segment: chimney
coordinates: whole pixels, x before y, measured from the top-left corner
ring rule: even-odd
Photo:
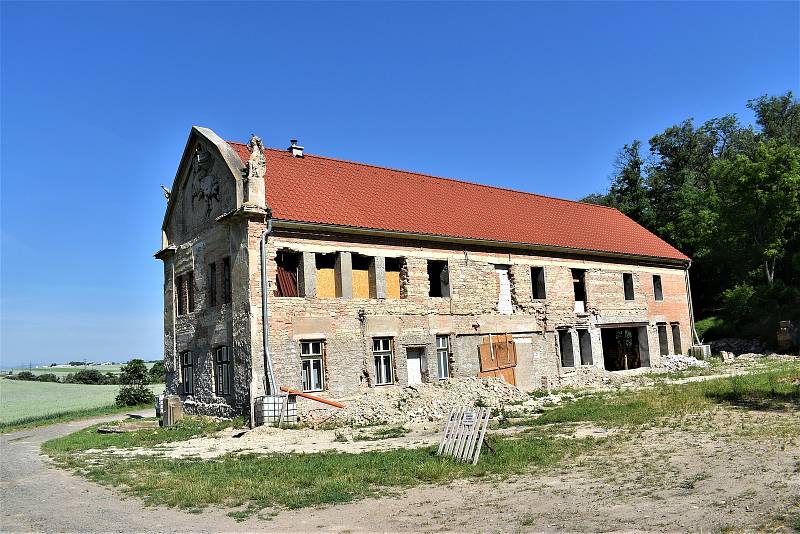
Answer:
[[[294,157],[303,157],[303,151],[304,147],[297,144],[299,140],[294,139],[290,140],[290,145],[289,149]]]

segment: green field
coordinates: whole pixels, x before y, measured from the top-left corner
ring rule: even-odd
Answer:
[[[32,426],[38,424],[119,411],[113,404],[120,386],[112,385],[90,385],[19,381],[0,379],[0,431],[23,426]],[[155,384],[150,387],[156,395],[164,390],[163,384]]]

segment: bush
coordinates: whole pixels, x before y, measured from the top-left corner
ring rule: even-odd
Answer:
[[[45,373],[37,376],[37,381],[42,382],[58,382],[60,381],[57,375],[56,375],[52,373]]]
[[[16,375],[16,379],[18,380],[27,381],[36,381],[36,375],[29,371],[21,371]]]
[[[154,402],[154,396],[150,389],[143,385],[127,385],[121,387],[119,392],[115,399],[116,405],[121,407],[128,406],[135,406],[145,404],[150,404]]]
[[[74,374],[72,380],[76,383],[91,385],[99,385],[106,384],[106,378],[100,371],[92,369],[83,369]]]

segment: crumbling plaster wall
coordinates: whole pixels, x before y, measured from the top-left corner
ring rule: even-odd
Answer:
[[[403,298],[399,300],[296,297],[270,297],[270,342],[279,384],[300,388],[299,341],[321,339],[327,342],[326,395],[339,399],[356,394],[374,382],[371,349],[372,337],[394,337],[396,384],[406,385],[406,347],[421,346],[425,348],[428,377],[436,377],[436,335],[450,335],[452,358],[451,376],[474,376],[478,371],[477,346],[485,334],[510,333],[519,336],[517,382],[524,389],[541,387],[543,376],[553,385],[573,369],[561,369],[556,328],[568,327],[572,331],[576,365],[581,365],[576,328],[588,328],[592,339],[593,366],[603,367],[600,325],[621,323],[650,325],[651,317],[652,273],[661,273],[665,281],[669,276],[683,278],[683,271],[669,268],[476,250],[453,250],[431,243],[388,243],[384,240],[363,237],[301,234],[277,229],[268,246],[270,280],[274,280],[276,251],[282,249],[313,253],[332,253],[345,251],[375,257],[399,257],[405,260]],[[427,259],[448,261],[452,298],[428,298]],[[504,315],[496,313],[499,288],[495,265],[510,265],[514,314]],[[575,314],[571,268],[586,269],[587,314]],[[663,314],[676,313],[670,320],[689,324],[684,288],[664,283],[665,300],[669,291],[674,307]],[[530,266],[544,266],[547,298],[535,301],[532,297]],[[624,300],[622,277],[624,272],[634,273],[635,300]],[[654,324],[648,329],[656,338],[649,340],[652,365],[657,365],[657,335]],[[363,310],[366,319],[363,324],[359,320],[359,310]],[[677,314],[681,299],[685,311]]]

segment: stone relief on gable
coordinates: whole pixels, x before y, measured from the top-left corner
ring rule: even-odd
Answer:
[[[206,218],[211,215],[215,202],[219,202],[220,185],[218,177],[213,171],[214,163],[214,159],[211,153],[199,144],[196,146],[191,171],[191,196],[193,210],[197,204],[203,210]]]

